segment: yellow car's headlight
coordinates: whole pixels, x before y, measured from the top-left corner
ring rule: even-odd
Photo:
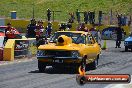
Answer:
[[[37,56],[45,56],[45,51],[43,50],[38,50],[37,52]]]
[[[80,55],[78,51],[71,51],[71,56],[74,57],[79,57]]]

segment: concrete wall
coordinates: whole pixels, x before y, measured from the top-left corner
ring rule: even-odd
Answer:
[[[5,25],[9,22],[11,22],[13,27],[17,28],[20,32],[25,33],[27,28],[27,25],[31,22],[29,20],[15,19],[7,19],[3,20],[0,20],[0,24],[5,24]],[[61,23],[57,22],[52,22],[53,32],[57,31],[58,29],[59,31],[59,24]],[[102,29],[109,27],[114,26],[116,25],[104,25],[100,26],[96,26],[97,31],[99,29],[100,30],[104,30]],[[128,35],[130,31],[130,27],[128,26],[124,26],[121,28],[124,28],[125,32],[126,30],[127,35]],[[72,28],[71,29],[72,31],[76,30],[76,29],[78,25],[78,23],[72,23]],[[91,29],[92,27],[92,25],[88,24],[86,25],[88,29]],[[46,20],[45,22],[43,22],[44,27],[46,27],[48,23]],[[4,22],[6,23],[3,23]]]

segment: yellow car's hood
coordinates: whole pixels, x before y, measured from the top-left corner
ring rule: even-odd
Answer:
[[[50,43],[45,45],[41,45],[37,48],[40,50],[44,50],[42,49],[47,50],[81,50],[81,48],[85,45],[83,44],[78,44],[72,43],[72,39],[71,38],[64,35],[62,35],[57,39],[59,40],[55,43]]]
[[[83,47],[85,47],[85,45],[83,44],[75,44],[73,43],[65,45],[60,46],[54,43],[50,43],[45,45],[41,45],[37,48],[40,50],[79,50]]]

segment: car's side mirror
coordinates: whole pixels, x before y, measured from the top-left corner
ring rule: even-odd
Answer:
[[[58,39],[55,39],[56,44],[58,41]]]
[[[93,37],[95,38],[96,41],[97,39],[97,37]]]
[[[92,39],[92,37],[89,37],[90,42]]]
[[[124,35],[126,35],[126,32],[124,32]]]

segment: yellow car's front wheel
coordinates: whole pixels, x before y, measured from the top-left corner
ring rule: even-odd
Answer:
[[[45,63],[38,60],[38,66],[39,72],[45,72],[46,67]]]

